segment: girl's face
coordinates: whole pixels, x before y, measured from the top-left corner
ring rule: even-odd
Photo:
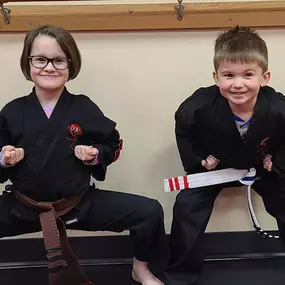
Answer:
[[[55,38],[43,35],[39,35],[33,42],[30,54],[30,74],[33,81],[38,92],[40,91],[47,92],[61,91],[65,85],[68,80],[69,76],[69,60],[64,53]]]

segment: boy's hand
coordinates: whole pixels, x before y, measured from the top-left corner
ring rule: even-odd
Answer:
[[[272,157],[273,156],[269,154],[265,156],[263,160],[263,165],[264,169],[265,169],[270,172],[271,171],[272,171],[273,164],[271,159]]]
[[[9,145],[7,145],[2,148],[2,162],[7,165],[12,166],[13,166],[17,163],[24,158],[24,150],[21,148],[14,148],[16,147]]]
[[[88,161],[96,159],[99,153],[98,149],[91,146],[79,145],[78,144],[75,148],[74,153],[75,151],[75,156],[79,159],[83,161]]]
[[[202,160],[201,162],[202,166],[209,170],[215,169],[218,164],[220,161],[213,156],[211,155],[210,155],[205,159],[207,160]]]

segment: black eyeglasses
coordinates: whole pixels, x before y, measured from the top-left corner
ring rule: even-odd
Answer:
[[[43,69],[44,68],[51,62],[55,69],[62,70],[67,69],[71,60],[67,58],[61,57],[53,58],[49,58],[42,56],[29,56],[31,63],[35,68]]]

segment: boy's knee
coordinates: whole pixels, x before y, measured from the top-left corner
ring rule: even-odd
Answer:
[[[200,201],[195,195],[190,194],[188,190],[183,190],[177,195],[173,210],[173,218],[176,219],[182,220],[187,219],[187,220],[194,215],[198,214],[202,209],[203,211],[203,206]]]
[[[194,200],[189,200],[186,194],[187,189],[186,191],[185,191],[180,192],[177,196],[176,199],[174,206],[174,212],[178,212],[187,210],[190,207],[194,206]]]
[[[187,209],[189,206],[186,202],[181,199],[176,199],[176,201],[173,208],[173,217],[174,219],[178,218],[180,219],[184,217],[185,217],[185,213],[187,212]]]

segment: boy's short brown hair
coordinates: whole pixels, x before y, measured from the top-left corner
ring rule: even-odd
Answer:
[[[41,35],[49,36],[56,39],[62,50],[70,60],[69,67],[69,80],[76,78],[81,68],[81,57],[76,43],[74,39],[70,33],[66,30],[60,27],[52,25],[41,25],[35,29],[28,32],[25,38],[24,43],[23,49],[20,61],[21,69],[26,79],[32,81],[30,74],[30,69],[29,58],[33,42],[34,42],[35,38]]]
[[[266,44],[264,40],[260,37],[258,33],[253,30],[249,28],[237,26],[219,35],[215,43],[214,65],[216,72],[218,68],[220,63],[225,61],[227,62],[240,63],[257,62],[262,69],[263,72],[266,72],[268,68],[268,52]]]

